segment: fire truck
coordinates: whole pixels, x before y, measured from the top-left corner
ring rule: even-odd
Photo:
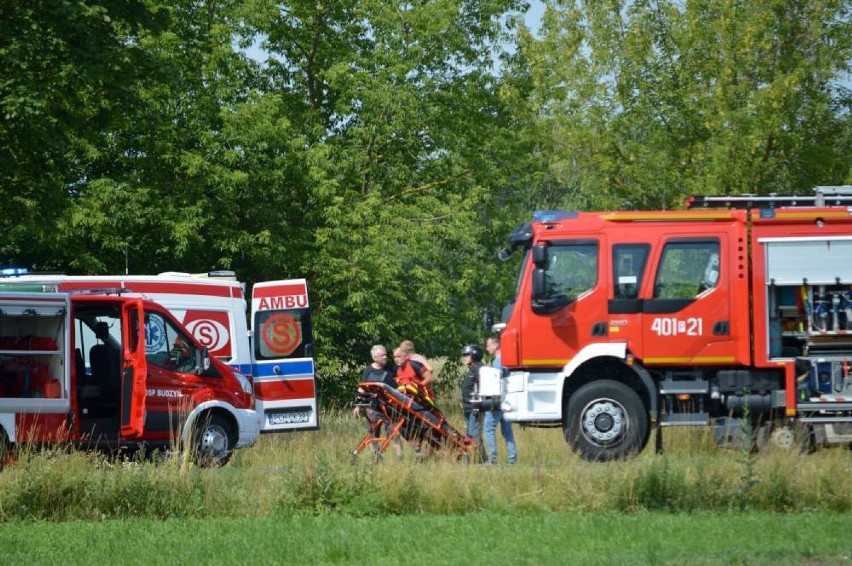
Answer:
[[[756,426],[770,440],[786,448],[852,442],[852,187],[817,187],[811,196],[770,196],[690,197],[685,210],[590,212],[540,211],[511,234],[503,259],[517,249],[524,251],[515,293],[494,330],[501,332],[502,364],[509,369],[501,405],[507,420],[535,426],[561,427],[568,444],[584,459],[595,461],[629,458],[645,449],[653,428],[661,450],[663,427],[714,425],[719,440],[741,425]]]
[[[253,284],[249,314],[244,284],[236,280],[234,272],[221,270],[197,274],[178,272],[166,272],[156,275],[77,276],[53,274],[31,274],[3,279],[6,284],[41,284],[45,290],[72,292],[76,291],[120,288],[126,295],[148,298],[164,306],[215,357],[250,378],[263,433],[318,429],[317,395],[310,306],[306,279],[298,279],[260,282]],[[153,341],[158,335],[155,329],[148,328],[146,348],[156,347]],[[85,368],[92,367],[85,347],[83,353]]]
[[[0,466],[10,446],[69,444],[89,449],[120,450],[125,449],[187,447],[199,465],[222,465],[228,461],[234,449],[253,445],[260,433],[251,384],[245,376],[209,354],[167,309],[152,301],[124,296],[118,291],[60,293],[43,292],[40,286],[4,285],[0,287]]]

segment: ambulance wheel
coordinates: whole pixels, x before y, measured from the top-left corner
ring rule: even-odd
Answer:
[[[628,386],[621,382],[610,380],[600,380],[586,384],[576,391],[568,400],[563,423],[563,428],[566,440],[575,452],[587,461],[606,461],[624,459],[637,455],[645,446],[649,437],[649,420],[648,413],[638,394]]]
[[[199,418],[193,438],[193,456],[197,465],[201,467],[215,467],[225,465],[230,459],[233,453],[235,442],[235,435],[231,424],[225,419],[219,415],[208,413]]]

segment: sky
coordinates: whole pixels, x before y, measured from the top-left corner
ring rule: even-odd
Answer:
[[[526,14],[524,19],[527,26],[535,33],[538,31],[545,8],[544,4],[536,0],[530,1],[530,9]]]

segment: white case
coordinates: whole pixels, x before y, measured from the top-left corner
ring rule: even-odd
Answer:
[[[501,384],[502,370],[488,366],[482,366],[479,371],[479,396],[483,397],[502,396]]]

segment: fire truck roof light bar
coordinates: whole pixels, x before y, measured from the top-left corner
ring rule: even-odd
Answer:
[[[724,196],[690,196],[685,203],[687,209],[696,208],[759,208],[802,207],[845,206],[852,205],[852,185],[844,185],[842,186],[819,186],[814,188],[814,195],[810,196],[777,195],[773,194],[762,196],[748,194],[744,195]]]

